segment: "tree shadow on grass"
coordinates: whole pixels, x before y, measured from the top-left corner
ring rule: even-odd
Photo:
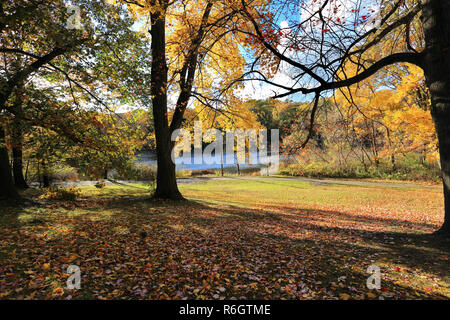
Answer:
[[[90,204],[88,199],[72,203],[74,211],[81,207],[86,214],[72,217],[59,211],[57,202],[52,204],[51,210],[60,220],[56,224],[66,224],[67,232],[52,233],[55,221],[44,220],[37,230],[32,222],[18,222],[12,227],[3,226],[1,234],[11,246],[11,251],[18,248],[27,248],[16,263],[7,256],[0,258],[13,266],[24,282],[31,276],[20,272],[35,268],[34,262],[49,259],[56,270],[63,270],[69,262],[67,258],[76,253],[77,258],[69,263],[80,265],[85,275],[82,297],[93,298],[101,285],[109,293],[116,287],[106,284],[121,280],[124,285],[118,285],[124,296],[137,297],[132,288],[143,286],[149,290],[150,297],[157,298],[160,291],[166,292],[170,298],[187,286],[197,288],[210,279],[217,272],[223,276],[215,280],[215,285],[227,288],[226,297],[271,298],[301,298],[315,291],[315,298],[323,298],[330,291],[357,297],[370,291],[364,286],[369,275],[365,271],[370,264],[382,264],[384,276],[382,286],[396,298],[446,298],[443,294],[430,292],[404,281],[398,282],[402,275],[392,276],[396,266],[408,269],[407,276],[415,278],[414,271],[420,276],[448,278],[448,264],[449,242],[423,233],[421,229],[430,225],[388,218],[383,219],[334,211],[268,207],[255,209],[221,204],[213,205],[203,201],[154,201],[145,193],[137,195],[103,199]],[[296,284],[292,295],[279,289]],[[209,299],[217,292],[212,289],[203,295]],[[196,298],[191,292],[185,292],[188,297]],[[48,233],[47,237],[35,236]],[[162,283],[165,289],[157,289]]]
[[[219,208],[202,202],[190,200],[182,203],[170,201],[151,203],[153,206],[172,211],[179,211],[185,221],[204,227],[212,226],[212,222],[225,226],[227,220],[232,221],[237,219],[239,224],[257,224],[258,230],[264,230],[268,233],[258,232],[258,236],[277,237],[272,230],[286,230],[293,234],[312,234],[308,239],[322,241],[326,238],[331,250],[337,245],[346,247],[344,251],[352,252],[351,248],[365,251],[368,256],[375,255],[387,257],[396,263],[407,267],[420,269],[424,267],[431,270],[436,274],[444,278],[448,276],[448,266],[446,257],[450,252],[450,241],[421,231],[425,227],[429,228],[435,226],[427,224],[396,219],[371,217],[360,215],[354,215],[337,211],[285,208],[288,214],[282,214],[269,208],[261,209],[251,209],[228,205]],[[285,236],[285,241],[303,241],[294,237],[290,238]],[[329,219],[323,217],[331,217],[332,226]],[[115,208],[121,207],[116,203]],[[393,226],[397,229],[392,231]],[[203,214],[196,214],[203,211]]]
[[[370,264],[377,263],[405,268],[422,275],[428,274],[445,280],[448,275],[448,267],[447,260],[440,259],[449,253],[449,241],[424,234],[384,231],[390,227],[389,221],[374,219],[379,225],[380,231],[360,229],[342,226],[336,220],[336,226],[318,225],[316,220],[305,217],[292,221],[291,216],[284,216],[266,209],[251,210],[233,206],[222,207],[219,213],[217,207],[194,201],[189,201],[182,204],[167,202],[157,208],[164,209],[155,216],[160,226],[152,231],[166,234],[168,252],[176,252],[181,256],[179,261],[184,261],[183,254],[191,251],[194,257],[206,260],[207,268],[215,264],[224,268],[228,266],[244,266],[243,270],[253,270],[257,275],[266,276],[271,275],[275,278],[266,280],[265,285],[273,284],[276,278],[295,274],[296,279],[305,283],[309,290],[329,290],[333,283],[339,283],[338,278],[345,275],[347,279],[346,284],[343,288],[338,288],[338,292],[350,294],[355,293],[351,288],[357,288],[357,292],[368,292],[365,284],[369,275],[365,271]],[[383,279],[383,287],[397,298],[446,298],[441,294],[431,293],[419,288],[408,285],[407,281],[399,283],[388,277]],[[175,212],[174,217],[180,228],[173,229],[169,224],[175,222],[169,218],[166,222],[162,215],[168,211]],[[130,214],[126,212],[117,212],[125,221]],[[341,216],[334,212],[330,212],[338,221]],[[252,298],[260,298],[265,297],[259,293]],[[353,216],[342,215],[346,221]],[[249,271],[242,271],[239,277]],[[299,274],[297,268],[302,270]]]

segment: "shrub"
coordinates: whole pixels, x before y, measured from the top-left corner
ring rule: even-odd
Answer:
[[[136,180],[148,181],[152,181],[156,180],[157,173],[156,168],[145,164],[137,164],[135,167],[136,176]]]
[[[129,169],[124,172],[122,172],[116,176],[118,179],[125,180],[148,181],[152,181],[156,180],[156,176],[157,172],[155,167],[142,163],[136,163],[138,164],[133,164]]]
[[[105,187],[106,183],[104,181],[100,181],[96,183],[95,186],[97,188],[101,188]]]
[[[81,193],[79,189],[74,187],[67,188],[63,188],[54,186],[47,188],[43,194],[39,197],[39,199],[60,200],[68,201],[72,201],[77,199]]]
[[[378,165],[373,164],[364,166],[361,162],[353,160],[343,164],[339,164],[334,161],[327,162],[325,161],[307,161],[301,158],[293,163],[282,163],[278,174],[295,176],[316,177],[343,178],[372,178],[398,180],[425,181],[438,181],[441,175],[439,167],[435,163],[431,163],[421,160],[419,156],[415,154],[408,154],[396,159],[395,168],[393,168],[392,163],[386,159],[381,159]]]
[[[61,166],[56,166],[51,168],[50,171],[50,179],[53,181],[77,181],[79,180],[78,173],[76,169],[72,167],[64,165],[59,165]]]
[[[191,176],[195,176],[208,175],[214,174],[214,170],[209,170],[203,169],[205,170],[192,170],[191,172]]]
[[[183,169],[181,170],[177,170],[176,173],[176,177],[179,178],[184,178],[191,177],[192,175],[192,171],[190,170]]]
[[[59,164],[57,165],[53,165],[48,168],[48,175],[50,181],[78,181],[80,177],[78,172],[76,168],[63,164]],[[28,181],[38,182],[40,179],[39,173],[42,177],[42,166],[38,172],[38,167],[36,163],[30,163],[28,167],[27,178]]]

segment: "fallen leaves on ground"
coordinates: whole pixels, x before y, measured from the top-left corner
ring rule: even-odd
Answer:
[[[327,202],[287,201],[283,192],[289,192],[293,199],[304,199],[314,188],[290,189],[283,184],[266,189],[254,188],[260,195],[250,200],[253,188],[241,193],[240,184],[224,186],[222,182],[211,182],[200,191],[196,185],[183,186],[183,191],[191,200],[179,203],[152,200],[140,189],[121,190],[108,188],[85,194],[81,200],[69,202],[51,201],[40,208],[10,209],[2,216],[0,236],[0,299],[326,299],[444,299],[450,297],[448,273],[448,241],[434,238],[425,234],[436,229],[442,217],[437,199],[425,222],[420,216],[421,209],[405,211],[392,200],[394,191],[387,189],[385,198],[380,197],[378,188],[372,190],[382,205],[353,203],[337,202],[334,208]],[[369,290],[366,285],[368,265],[379,265],[382,275],[380,290]],[[67,289],[68,265],[78,265],[81,271],[81,290]],[[347,187],[328,188],[330,200],[335,196],[335,189]],[[357,199],[357,187],[347,191]],[[422,197],[428,201],[430,197],[423,190]],[[228,187],[228,193],[218,192]],[[372,192],[364,187],[361,192]]]

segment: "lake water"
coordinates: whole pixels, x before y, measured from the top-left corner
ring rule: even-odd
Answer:
[[[197,170],[220,169],[221,167],[220,154],[214,155],[201,155],[197,156],[192,153],[190,157],[186,156],[183,156],[176,158],[176,170]],[[277,156],[270,156],[270,155],[258,157],[258,152],[251,154],[253,164],[249,164],[249,154],[246,153],[245,163],[239,163],[240,169],[251,168],[259,168],[264,169],[261,171],[267,171],[268,168],[276,162]],[[136,163],[143,163],[152,166],[156,166],[157,163],[156,158],[156,154],[153,152],[142,152],[137,155]],[[236,167],[237,161],[237,157],[235,153],[229,157],[224,153],[223,156],[223,167],[225,168]]]

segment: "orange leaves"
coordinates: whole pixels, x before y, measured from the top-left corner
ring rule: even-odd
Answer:
[[[379,150],[381,156],[390,156],[400,152],[404,154],[410,152],[426,153],[427,161],[434,162],[438,159],[437,139],[430,113],[430,96],[424,80],[423,71],[417,66],[406,64],[401,66],[391,66],[384,70],[356,85],[337,93],[336,98],[339,106],[344,108],[348,112],[355,112],[351,119],[354,134],[364,137],[368,130],[367,126],[368,122],[374,128],[378,135],[376,140],[383,149]],[[347,75],[352,76],[359,72],[358,67],[349,62],[344,68]],[[366,53],[367,57],[375,61],[379,58],[380,52],[374,51]]]
[[[442,217],[442,194],[440,189],[424,188],[401,188],[324,185],[315,186],[301,181],[269,179],[223,180],[183,184],[183,192],[191,201],[179,203],[149,201],[147,192],[138,185],[85,189],[81,200],[70,202],[52,202],[40,207],[39,221],[30,220],[38,209],[30,206],[9,224],[10,215],[0,216],[0,298],[68,299],[344,299],[448,298],[446,279],[438,278],[447,271],[448,255],[444,246],[421,234],[435,230]],[[383,272],[382,289],[369,291],[366,286],[366,269],[373,259]],[[70,264],[79,265],[82,277],[81,290],[68,290],[65,286],[68,276],[65,271]],[[56,233],[63,226],[68,230],[63,234]],[[149,236],[143,238],[139,235],[145,229]],[[44,232],[52,237],[39,237]]]

